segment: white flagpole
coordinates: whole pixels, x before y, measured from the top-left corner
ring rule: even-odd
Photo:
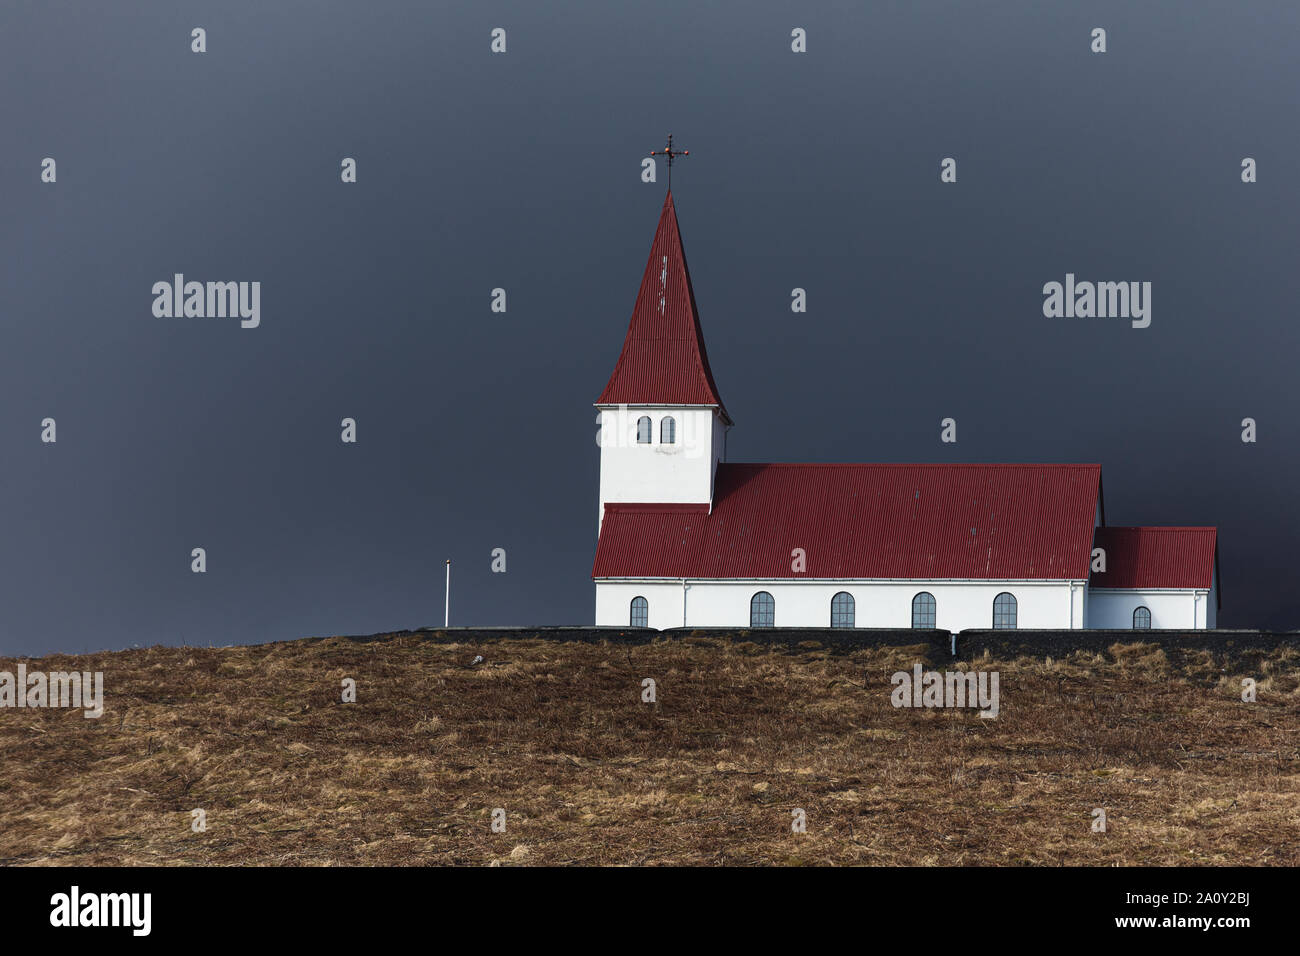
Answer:
[[[444,628],[449,627],[449,601],[450,579],[450,571],[451,563],[450,559],[446,559],[446,580],[445,601]]]

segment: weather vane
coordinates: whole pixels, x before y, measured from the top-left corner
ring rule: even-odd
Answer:
[[[652,151],[650,156],[663,155],[667,157],[668,177],[668,186],[671,190],[671,172],[674,159],[679,156],[685,156],[689,155],[689,150],[675,150],[673,147],[673,138],[671,132],[667,138],[667,145],[665,149],[661,151]]]

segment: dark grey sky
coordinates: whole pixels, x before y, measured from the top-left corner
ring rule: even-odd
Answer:
[[[639,181],[640,161],[671,130],[692,155],[676,170],[674,191],[715,377],[733,418],[730,458],[761,461],[1101,461],[1110,524],[1216,524],[1220,529],[1224,626],[1297,627],[1300,603],[1291,568],[1299,528],[1293,488],[1300,459],[1293,381],[1296,360],[1299,6],[1293,3],[1043,2],[855,4],[224,2],[8,3],[0,9],[0,242],[0,652],[29,653],[164,643],[250,642],[441,623],[443,558],[453,558],[453,624],[590,623],[598,458],[592,405],[617,358],[665,190]],[[1152,281],[1153,323],[1043,318],[1041,286],[1070,272],[1082,279]],[[151,286],[178,271],[192,279],[261,281],[261,327],[246,331],[233,319],[153,318]],[[958,445],[940,445],[938,421],[957,418]],[[358,159],[359,183],[339,182],[342,157]],[[358,419],[358,444],[339,442],[342,417]],[[809,290],[806,316],[788,309],[793,286]],[[939,161],[957,158],[958,183],[939,183]],[[207,548],[208,573],[190,573],[191,548]],[[1240,420],[1258,419],[1259,443],[1241,443]],[[490,30],[507,29],[508,53],[489,53]],[[1258,159],[1259,183],[1240,183],[1244,156]],[[208,53],[189,52],[192,27],[207,29]],[[808,53],[790,52],[791,28],[808,30]],[[40,421],[57,419],[58,444],[41,444]],[[490,551],[506,548],[508,573],[490,573]],[[1105,55],[1088,50],[1095,26],[1109,31]],[[38,181],[45,156],[57,159],[58,183]],[[509,312],[489,311],[495,286],[507,288]]]

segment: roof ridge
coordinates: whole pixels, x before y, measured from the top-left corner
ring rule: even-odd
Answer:
[[[1053,462],[1043,463],[1013,462],[958,462],[954,463],[938,462],[803,462],[739,462],[730,461],[719,463],[723,465],[774,468],[860,468],[864,467],[883,468],[1029,468],[1037,469],[1048,468],[1101,468],[1100,463],[1088,463],[1084,462],[1070,463]]]
[[[1098,530],[1117,531],[1149,531],[1172,532],[1203,532],[1210,531],[1217,532],[1217,526],[1126,526],[1108,525],[1097,528]]]

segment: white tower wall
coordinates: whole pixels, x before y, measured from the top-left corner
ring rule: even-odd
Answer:
[[[605,503],[711,503],[716,465],[723,457],[725,445],[725,427],[714,408],[703,406],[618,406],[600,408],[600,479],[598,526],[603,520]],[[637,423],[643,417],[649,417],[651,424],[650,442],[637,442]],[[662,422],[669,416],[676,422],[675,442],[662,442]]]

